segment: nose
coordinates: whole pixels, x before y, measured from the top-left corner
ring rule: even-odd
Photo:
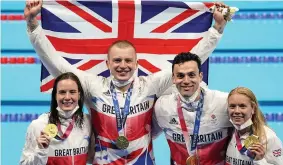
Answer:
[[[123,59],[120,64],[121,69],[122,68],[126,68],[126,63]]]
[[[234,113],[237,114],[239,114],[240,113],[239,106],[236,106],[234,109]]]
[[[67,92],[64,99],[68,100],[71,99],[71,96],[69,92]]]
[[[189,83],[190,79],[189,76],[185,75],[183,81],[183,83]]]

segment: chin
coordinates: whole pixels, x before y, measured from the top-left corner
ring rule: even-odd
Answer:
[[[60,109],[62,109],[62,110],[66,111],[70,111],[74,109],[76,107],[64,107]]]
[[[239,126],[243,124],[243,122],[238,120],[233,120],[233,122],[234,124]]]
[[[126,81],[130,79],[132,77],[130,75],[127,75],[123,76],[117,76],[116,79],[120,81]]]

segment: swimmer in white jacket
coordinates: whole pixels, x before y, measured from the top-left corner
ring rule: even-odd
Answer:
[[[230,119],[235,128],[234,133],[228,147],[226,155],[226,165],[233,165],[237,164],[246,165],[283,165],[282,147],[282,143],[275,133],[271,129],[267,127],[264,116],[260,110],[256,97],[250,89],[242,87],[234,88],[229,94],[228,99],[228,108]]]
[[[68,72],[61,75],[56,79],[53,87],[51,105],[49,113],[42,114],[39,118],[33,121],[28,128],[27,132],[25,145],[20,162],[21,165],[60,165],[58,164],[86,165],[87,162],[91,164],[94,156],[94,150],[89,150],[90,144],[94,144],[94,140],[91,135],[91,126],[89,116],[83,113],[83,109],[84,95],[82,86],[77,76],[72,73]],[[46,128],[51,127],[54,131]]]

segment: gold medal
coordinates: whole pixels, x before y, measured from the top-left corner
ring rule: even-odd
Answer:
[[[188,157],[186,160],[186,165],[198,165],[198,159],[196,155],[195,155]]]
[[[125,149],[129,146],[129,142],[127,138],[124,136],[119,136],[116,141],[116,146],[120,149]]]
[[[57,135],[58,131],[58,129],[56,125],[54,124],[49,124],[44,128],[44,132],[47,134],[48,134],[49,137],[53,138]]]
[[[257,136],[253,135],[249,136],[245,139],[244,144],[245,148],[248,148],[255,143],[258,143],[259,142],[259,138]]]

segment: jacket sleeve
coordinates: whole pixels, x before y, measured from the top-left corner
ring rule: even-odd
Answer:
[[[25,146],[24,147],[20,161],[20,165],[45,165],[47,164],[48,156],[48,148],[46,149],[39,149],[36,140],[36,134],[34,126],[33,128],[33,123],[31,123],[27,130]]]
[[[266,136],[272,136],[267,142],[267,147],[265,155],[263,159],[256,161],[254,161],[254,165],[283,165],[283,159],[282,152],[283,146],[282,148],[282,143],[278,137],[274,134],[270,134]]]
[[[60,55],[57,52],[51,43],[46,36],[41,26],[39,26],[32,32],[28,32],[29,39],[40,59],[43,64],[52,75],[52,76],[56,77],[66,72],[71,72],[78,76],[81,82],[84,89],[86,90],[90,81],[100,81],[97,79],[102,79],[102,77],[97,76],[78,69],[70,64]]]
[[[205,37],[203,37],[203,39],[199,41],[197,45],[193,47],[193,48],[190,52],[199,56],[202,62],[202,64],[207,60],[209,56],[215,49],[218,43],[222,36],[217,30],[212,27],[208,30],[208,31]]]

